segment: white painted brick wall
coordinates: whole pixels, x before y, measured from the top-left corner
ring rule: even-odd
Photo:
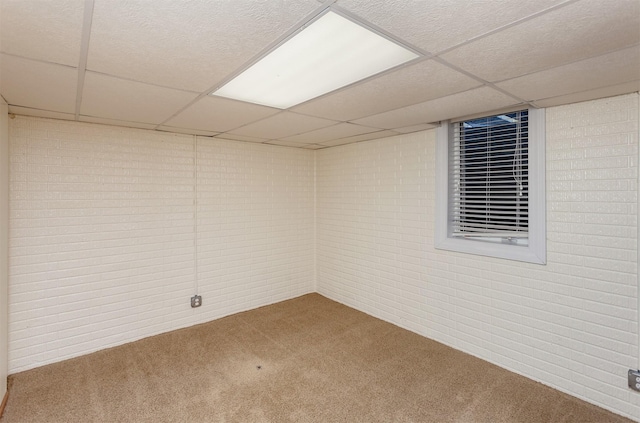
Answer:
[[[543,266],[443,251],[434,249],[435,131],[424,132],[317,151],[317,290],[326,296],[479,357],[636,420],[640,419],[640,395],[627,389],[627,369],[637,367],[638,353],[637,266],[638,94],[624,96],[547,109],[547,176],[548,264]]]
[[[97,125],[21,117],[11,120],[10,335],[10,372],[19,371],[310,292],[314,289],[332,298],[625,415],[640,419],[640,397],[626,388],[626,370],[637,365],[637,184],[638,96],[632,95],[547,109],[547,166],[548,266],[538,266],[440,251],[433,249],[435,168],[433,131],[317,151],[315,169],[312,151],[198,138],[198,261],[194,262],[194,137]],[[204,307],[189,309],[188,300],[194,291],[196,263]]]
[[[204,321],[308,293],[314,290],[313,272],[314,258],[314,154],[309,151],[233,141],[212,141],[200,137],[198,163],[198,220],[199,286],[204,299],[209,298],[210,307],[203,307],[202,317]]]
[[[314,206],[313,181],[314,153],[307,150],[198,138],[198,282],[204,306],[191,310],[189,300],[195,290],[195,194],[194,137],[131,129],[17,116],[10,121],[10,157],[9,314],[9,368],[12,373],[204,321],[304,294],[313,290]]]

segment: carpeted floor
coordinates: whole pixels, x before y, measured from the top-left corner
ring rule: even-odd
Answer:
[[[1,423],[30,422],[305,422],[530,422],[630,422],[624,418],[448,347],[359,312],[315,294],[305,296],[189,328],[172,332],[10,376],[10,397]]]

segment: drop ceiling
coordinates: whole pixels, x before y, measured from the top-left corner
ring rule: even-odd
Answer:
[[[0,92],[12,113],[191,134],[251,142],[317,149],[428,129],[443,120],[518,107],[545,107],[640,91],[640,0],[339,0],[335,1],[293,0],[0,0]],[[208,95],[330,9],[420,54],[414,61],[284,110]]]

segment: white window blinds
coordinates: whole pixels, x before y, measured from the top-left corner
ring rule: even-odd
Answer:
[[[528,175],[528,110],[454,123],[450,173],[451,188],[452,237],[470,237],[495,238],[526,242],[528,235],[529,212]]]

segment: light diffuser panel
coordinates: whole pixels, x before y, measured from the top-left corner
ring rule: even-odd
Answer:
[[[329,12],[291,38],[226,84],[211,94],[214,95],[284,109],[288,108],[363,79],[417,58],[418,54],[353,22],[333,12]]]

